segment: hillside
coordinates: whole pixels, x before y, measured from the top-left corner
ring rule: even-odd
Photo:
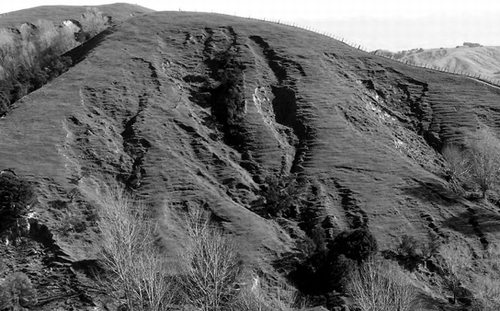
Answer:
[[[480,74],[489,78],[500,79],[500,47],[471,47],[461,46],[454,48],[446,48],[426,50],[422,52],[412,54],[403,57],[402,60],[406,60],[419,65],[429,65],[447,69],[451,71],[464,71],[475,74]]]
[[[56,6],[42,6],[0,14],[0,28],[11,27],[9,28],[18,27],[24,23],[33,23],[39,20],[47,20],[59,23],[67,19],[73,19],[78,20],[88,7],[94,7],[112,17],[115,22],[119,22],[136,15],[154,12],[154,10],[139,6],[125,3],[116,3],[114,4],[91,6],[64,6],[60,5]]]
[[[175,251],[181,247],[182,229],[176,220],[189,208],[202,208],[211,212],[222,228],[235,240],[246,264],[270,282],[289,276],[291,283],[311,285],[315,280],[293,279],[294,265],[304,257],[301,246],[311,232],[311,226],[318,225],[329,241],[344,230],[368,228],[377,239],[380,251],[395,249],[404,233],[426,242],[433,235],[443,242],[464,246],[479,258],[486,257],[490,246],[500,242],[500,216],[493,201],[469,200],[454,193],[445,176],[445,163],[439,152],[447,142],[461,142],[481,128],[500,135],[500,89],[467,78],[409,66],[358,50],[324,36],[287,26],[213,14],[178,12],[159,12],[133,17],[66,54],[78,63],[55,80],[21,99],[0,121],[0,169],[9,169],[35,184],[38,203],[34,205],[28,227],[14,229],[30,236],[27,243],[1,244],[0,252],[10,271],[19,270],[28,274],[43,299],[36,310],[69,310],[71,305],[89,311],[103,302],[99,293],[88,288],[87,270],[93,266],[95,255],[89,245],[96,217],[94,204],[82,189],[117,180],[136,195],[162,222],[161,240],[170,261],[176,262]],[[411,278],[437,310],[459,310],[446,299],[451,295],[432,281],[436,271],[414,272]],[[264,193],[270,187],[269,178],[294,182],[293,203],[276,210]]]

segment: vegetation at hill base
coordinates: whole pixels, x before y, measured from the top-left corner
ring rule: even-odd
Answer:
[[[296,310],[293,306],[295,302],[288,300],[291,289],[282,288],[283,292],[278,296],[273,296],[263,292],[257,276],[245,269],[238,252],[238,246],[219,229],[200,208],[190,210],[183,216],[182,225],[185,232],[182,248],[178,254],[182,264],[177,270],[168,265],[168,260],[162,252],[157,237],[158,224],[151,216],[146,214],[145,208],[117,186],[104,186],[95,192],[95,187],[85,187],[84,192],[97,206],[99,219],[97,223],[97,232],[92,247],[97,248],[99,264],[102,269],[98,278],[100,288],[106,290],[110,296],[115,298],[119,305],[125,306],[129,310],[169,310],[177,306],[189,305],[201,310]]]

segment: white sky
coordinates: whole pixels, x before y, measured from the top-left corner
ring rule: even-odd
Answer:
[[[484,45],[500,46],[500,0],[416,0],[412,1],[396,0],[254,0],[247,1],[237,0],[143,0],[116,1],[133,3],[159,11],[174,10],[216,12],[271,19],[278,19],[309,26],[332,33],[372,49],[382,48],[394,51],[421,47],[426,48],[453,47],[467,41],[480,43]],[[42,1],[30,0],[1,0],[0,13],[42,5],[96,5],[116,2],[99,0],[46,0]]]

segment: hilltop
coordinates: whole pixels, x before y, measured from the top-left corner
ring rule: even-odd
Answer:
[[[90,310],[104,301],[98,292],[88,290],[88,270],[95,267],[95,253],[88,247],[96,222],[95,204],[83,189],[117,181],[136,196],[161,223],[161,244],[173,266],[177,261],[175,251],[182,248],[183,229],[177,220],[188,209],[204,209],[236,243],[246,265],[271,285],[286,278],[290,283],[332,309],[337,305],[316,284],[319,280],[296,274],[308,259],[307,249],[320,230],[327,244],[342,232],[358,229],[371,231],[381,252],[395,250],[404,234],[426,243],[434,239],[441,243],[461,246],[477,258],[486,258],[500,239],[500,216],[493,191],[489,201],[470,199],[453,192],[441,152],[446,143],[462,143],[482,129],[498,135],[500,89],[464,77],[413,67],[358,50],[328,37],[287,26],[216,14],[177,12],[155,12],[128,18],[66,54],[75,64],[67,72],[16,102],[0,122],[0,169],[9,169],[34,184],[37,195],[26,234],[27,244],[0,246],[0,253],[7,263],[7,272],[18,270],[28,273],[44,302],[36,310],[66,309],[76,305],[82,310]],[[459,310],[461,303],[449,304],[450,292],[439,286],[442,271],[429,263],[430,268],[411,272],[411,280],[436,310]],[[484,269],[478,263],[472,272],[479,276]]]
[[[0,14],[0,28],[10,28],[17,27],[24,23],[33,23],[39,20],[47,20],[57,23],[61,23],[63,20],[72,19],[78,20],[83,13],[89,8],[95,8],[112,17],[115,22],[119,22],[136,15],[154,12],[154,10],[139,6],[126,3],[117,3],[112,4],[93,6],[64,6],[60,5],[54,6],[42,6]]]

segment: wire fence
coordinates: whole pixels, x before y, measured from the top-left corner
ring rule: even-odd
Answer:
[[[489,84],[500,87],[500,80],[491,77],[487,75],[463,70],[452,70],[442,67],[415,62],[408,60],[399,59],[386,55],[382,52],[369,50],[365,47],[349,40],[326,31],[322,31],[311,27],[285,21],[272,19],[248,17],[221,13],[214,13],[216,14],[239,17],[254,20],[273,23],[310,31],[327,37],[334,40],[339,41],[349,46],[366,53],[388,59],[411,66],[420,68],[424,68],[435,71],[468,77]]]

